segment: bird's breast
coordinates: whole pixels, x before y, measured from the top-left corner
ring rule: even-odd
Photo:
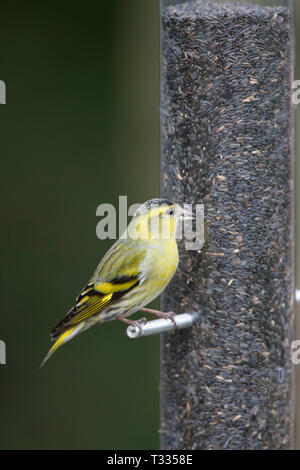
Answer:
[[[176,240],[159,240],[155,241],[153,239],[150,243],[152,244],[152,248],[148,250],[148,253],[141,267],[147,283],[147,280],[152,286],[153,291],[161,292],[170,281],[176,271],[178,264],[178,249]]]

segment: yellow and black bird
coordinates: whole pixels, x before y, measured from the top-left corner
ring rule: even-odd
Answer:
[[[116,319],[129,323],[135,323],[125,318],[140,310],[150,312],[161,316],[165,315],[160,312],[143,308],[163,291],[173,277],[178,265],[178,250],[175,236],[178,225],[184,218],[192,218],[191,214],[172,201],[164,199],[152,199],[141,205],[135,213],[125,232],[112,246],[101,261],[89,282],[77,297],[75,304],[59,324],[51,331],[51,339],[55,341],[42,363],[42,366],[58,348],[79,333],[94,325]]]

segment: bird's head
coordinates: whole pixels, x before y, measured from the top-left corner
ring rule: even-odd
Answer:
[[[130,238],[151,239],[162,239],[166,240],[175,238],[178,225],[183,219],[192,218],[192,214],[181,207],[173,201],[165,199],[161,199],[152,199],[147,201],[137,209],[128,228]]]

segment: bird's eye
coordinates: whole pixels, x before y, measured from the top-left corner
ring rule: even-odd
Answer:
[[[167,209],[167,213],[166,211],[167,215],[169,215],[173,216],[175,212],[174,211],[173,209],[169,209],[168,211]]]

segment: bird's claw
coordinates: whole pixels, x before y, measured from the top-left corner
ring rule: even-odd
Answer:
[[[178,328],[178,326],[174,317],[176,316],[176,313],[171,311],[171,312],[162,313],[161,316],[163,318],[165,318],[171,320],[174,325],[176,331]]]
[[[144,336],[144,331],[143,333],[142,325],[146,323],[147,321],[146,319],[146,322],[144,322],[145,318],[142,318],[142,319],[135,321],[132,322],[132,326],[136,328],[137,331],[138,329],[140,333],[139,336],[142,337]],[[143,322],[140,321],[142,320]]]
[[[146,317],[144,317],[135,321],[141,325],[145,325],[147,322],[148,321]]]
[[[167,312],[167,314],[166,314],[169,319],[173,322],[173,323],[176,331],[178,328],[178,326],[174,317],[176,316],[176,313],[172,312]]]

